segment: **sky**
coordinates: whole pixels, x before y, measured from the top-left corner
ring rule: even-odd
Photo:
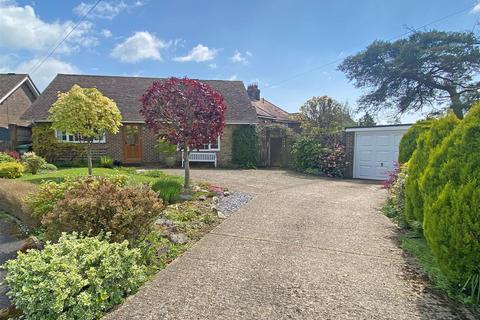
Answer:
[[[57,73],[69,73],[156,77],[183,76],[199,79],[242,80],[244,84],[257,83],[261,91],[261,96],[291,112],[296,112],[304,102],[314,96],[328,95],[340,102],[347,102],[354,110],[363,91],[353,86],[337,68],[343,58],[361,51],[373,41],[396,39],[410,30],[429,24],[424,30],[435,29],[445,31],[480,31],[480,4],[475,0],[335,0],[304,1],[300,0],[251,0],[237,1],[215,0],[202,1],[194,0],[102,0],[85,18],[81,20],[97,0],[72,1],[58,0],[44,0],[28,1],[0,0],[0,73],[13,72],[29,73],[40,90],[44,89]],[[390,111],[377,115],[378,123],[388,123],[394,120]],[[423,117],[421,113],[403,115],[400,120],[405,124]],[[77,27],[61,45],[50,55],[52,51],[78,22]]]

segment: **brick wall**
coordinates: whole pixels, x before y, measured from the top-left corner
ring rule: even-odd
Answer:
[[[345,132],[345,146],[346,158],[347,166],[345,174],[346,179],[347,178],[353,178],[353,173],[354,155],[354,151],[355,133],[353,132]]]
[[[8,128],[8,124],[20,124],[19,120],[21,116],[25,111],[32,103],[36,98],[28,87],[25,83],[20,87],[13,93],[4,101],[0,105],[0,127]],[[21,121],[22,123],[25,121]]]

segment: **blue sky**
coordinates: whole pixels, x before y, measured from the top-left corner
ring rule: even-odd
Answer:
[[[342,102],[348,101],[353,109],[362,91],[353,87],[341,72],[336,71],[338,61],[322,68],[318,67],[357,52],[376,39],[387,40],[403,34],[410,28],[416,28],[465,9],[462,13],[432,24],[428,28],[452,31],[480,30],[480,26],[475,26],[480,14],[480,7],[475,0],[406,0],[398,1],[376,0],[296,1],[292,0],[276,1],[231,1],[211,0],[207,1],[103,0],[62,45],[31,76],[42,90],[56,73],[73,73],[162,77],[181,76],[204,79],[238,79],[247,84],[254,82],[259,84],[262,96],[292,112],[296,111],[303,102],[313,96],[328,95]],[[95,0],[73,1],[26,1],[0,0],[0,72],[30,72],[38,64],[91,6]],[[402,122],[409,122],[419,118],[421,114],[402,116]],[[378,115],[380,123],[389,122],[389,113]]]

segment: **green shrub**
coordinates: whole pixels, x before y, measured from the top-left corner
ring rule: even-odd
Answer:
[[[72,188],[67,189],[63,197],[53,207],[52,211],[43,216],[42,223],[47,229],[48,237],[54,239],[62,232],[76,231],[91,235],[96,235],[102,232],[111,232],[111,240],[119,242],[125,240],[135,243],[142,239],[151,231],[154,222],[164,208],[162,201],[154,191],[148,185],[134,186],[120,186],[108,178],[98,177],[90,177],[79,180]]]
[[[4,178],[13,179],[20,177],[25,170],[24,165],[18,162],[1,162],[0,165],[0,178]]]
[[[435,149],[451,132],[459,122],[458,118],[452,113],[446,116],[438,119],[432,120],[430,129],[421,133],[418,138],[416,149],[408,162],[409,170],[409,174],[405,184],[405,210],[403,211],[406,219],[410,224],[419,225],[423,225],[423,195],[419,186],[419,182],[427,165],[429,157]]]
[[[41,157],[37,155],[33,152],[28,152],[22,155],[22,161],[24,162],[27,173],[28,172],[35,174],[46,164],[46,161]]]
[[[403,136],[400,142],[399,147],[399,153],[398,160],[400,163],[404,163],[408,161],[412,155],[416,148],[417,140],[421,133],[427,131],[430,127],[431,120],[423,120],[418,122],[411,126]]]
[[[293,160],[294,168],[300,171],[304,172],[308,169],[311,170],[315,169],[319,169],[319,165],[320,155],[322,147],[317,139],[309,137],[303,136],[298,138],[295,142],[292,147]]]
[[[51,163],[57,163],[62,161],[69,162],[80,161],[86,156],[85,146],[82,144],[74,143],[58,142],[55,136],[55,131],[51,128],[50,124],[38,124],[32,127],[32,147],[34,152]]]
[[[106,312],[123,301],[125,297],[137,291],[139,287],[146,279],[146,268],[139,264],[140,254],[138,249],[128,249],[128,242],[116,243],[111,243],[98,237],[84,238],[78,238],[76,234],[68,235],[64,233],[57,244],[47,244],[43,250],[30,250],[26,253],[19,252],[16,259],[8,261],[5,265],[6,274],[5,281],[11,289],[7,294],[15,305],[23,311],[26,319],[99,319]]]
[[[53,165],[55,164],[45,163],[41,168],[41,170],[46,171],[56,171],[58,170],[57,166]]]
[[[426,239],[442,270],[451,282],[462,284],[471,276],[480,274],[480,141],[480,102],[473,106],[460,123],[433,153],[421,181],[421,186],[424,196],[424,232]]]
[[[43,217],[52,212],[54,207],[59,200],[63,199],[66,191],[74,187],[75,181],[73,180],[66,180],[65,182],[57,183],[53,181],[47,181],[41,184],[36,191],[25,198],[26,205],[31,209],[32,215],[38,219],[43,219]]]
[[[113,168],[114,166],[114,161],[111,157],[105,156],[101,156],[100,159],[100,166],[106,168]]]
[[[155,183],[152,184],[152,189],[157,192],[161,199],[167,203],[171,203],[175,202],[178,198],[182,190],[182,182],[179,178],[175,177],[170,177],[166,176],[166,177],[158,179]]]
[[[4,152],[0,152],[0,163],[11,162],[15,162],[16,160],[15,158],[11,156]]]
[[[257,164],[258,151],[257,150],[257,135],[256,131],[255,126],[251,125],[242,125],[236,128],[235,128],[232,134],[232,163],[244,168],[255,168]]]
[[[140,173],[140,174],[145,176],[158,178],[160,177],[164,177],[165,175],[165,173],[163,171],[159,170],[147,170],[145,171]]]
[[[405,185],[406,181],[409,177],[409,164],[405,164],[400,167],[400,170],[396,179],[391,186],[389,190],[389,194],[391,202],[398,214],[398,215],[402,215],[404,211],[405,201]]]

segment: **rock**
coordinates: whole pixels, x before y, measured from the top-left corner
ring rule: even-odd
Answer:
[[[181,201],[188,201],[192,200],[192,195],[190,194],[180,194],[179,199]]]
[[[217,216],[222,219],[226,219],[228,217],[221,212],[222,211],[217,211]]]
[[[199,186],[194,186],[193,188],[193,192],[200,192],[201,191],[201,187]]]
[[[19,318],[22,314],[21,310],[17,309],[13,304],[8,307],[3,309],[0,309],[0,320],[7,319],[15,319]]]
[[[226,197],[230,195],[230,192],[227,190],[223,192],[223,195]]]
[[[204,193],[209,193],[209,191],[205,189],[200,189],[199,192]]]
[[[212,205],[210,208],[210,209],[212,212],[216,212],[217,210],[217,206],[216,205]]]
[[[173,227],[173,222],[170,220],[163,217],[159,217],[155,222],[155,224],[163,226],[168,227],[168,228]]]
[[[207,199],[206,195],[200,195],[197,199],[201,201],[205,201]]]
[[[31,236],[24,240],[24,241],[19,251],[24,252],[25,252],[30,249],[36,249],[40,250],[43,249],[43,245],[35,236]]]
[[[219,202],[219,198],[217,196],[213,196],[215,197],[212,197],[212,199],[214,203],[214,204],[218,204]]]
[[[156,252],[156,254],[157,256],[164,255],[168,254],[170,250],[168,246],[162,246],[162,247],[157,249]]]
[[[174,233],[169,236],[170,241],[174,243],[175,244],[184,244],[188,242],[189,240],[189,239],[186,235],[181,233],[177,233],[177,234]]]

